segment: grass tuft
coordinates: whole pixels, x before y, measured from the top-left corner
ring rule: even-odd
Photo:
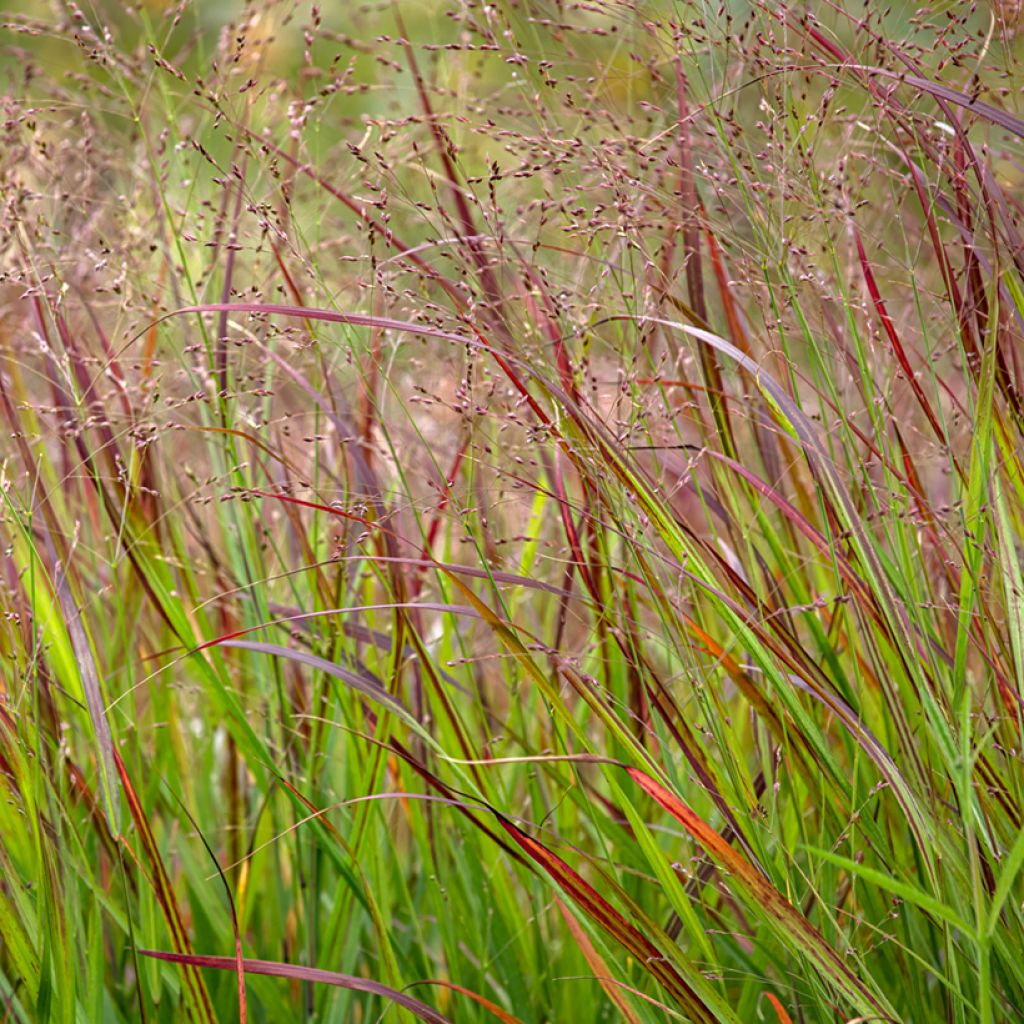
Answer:
[[[304,1],[34,5],[7,0],[0,21],[0,1021],[18,1022],[241,1020],[499,1022],[1004,1022],[1024,1007],[1024,569],[1024,117],[1019,4],[912,4],[517,0],[321,5]]]

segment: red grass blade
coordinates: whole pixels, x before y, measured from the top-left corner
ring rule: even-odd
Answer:
[[[504,1024],[524,1024],[519,1018],[507,1012],[490,1000],[456,983],[439,979],[435,979],[427,981],[414,983],[416,985],[429,985],[442,987],[458,993],[476,1002]]]
[[[854,237],[862,270],[874,306],[905,377],[940,443],[945,447],[947,442],[944,432],[910,364],[906,353],[880,292],[865,250],[859,230],[854,226]]]
[[[512,838],[592,920],[618,942],[674,997],[690,1016],[694,1024],[716,1024],[719,1018],[687,980],[682,977],[662,952],[576,872],[560,858],[504,817],[498,816],[499,823]]]
[[[450,1020],[425,1003],[388,986],[371,980],[322,969],[271,961],[247,958],[241,962],[245,973],[284,978],[304,982],[325,984],[378,996],[406,1009],[428,1024],[451,1024]],[[234,957],[176,953],[139,949],[141,955],[168,962],[183,964],[192,968],[203,967],[213,969],[234,971],[238,968]]]
[[[772,1006],[780,1024],[793,1024],[791,1017],[779,999],[772,993],[766,991],[765,997]]]
[[[580,926],[578,921],[560,900],[556,902],[560,912],[588,964],[594,972],[601,986],[620,1012],[627,1024],[640,1024],[639,1019],[620,989],[609,980],[611,973],[587,934]]]
[[[908,74],[877,66],[850,64],[849,68],[872,76],[892,79],[939,99],[955,104],[1019,137],[1024,139],[1024,120],[1000,108],[955,89],[913,74]]]

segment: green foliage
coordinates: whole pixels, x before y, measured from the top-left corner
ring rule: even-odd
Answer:
[[[1006,1021],[1024,1007],[1024,771],[1024,572],[1024,233],[1017,7],[727,4],[445,0],[345,7],[286,1],[241,5],[154,2],[5,6],[0,37],[0,492],[0,1019],[12,1021],[203,1021],[662,1022]]]

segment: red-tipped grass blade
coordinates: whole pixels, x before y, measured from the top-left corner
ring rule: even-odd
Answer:
[[[649,796],[678,821],[728,874],[730,888],[740,891],[750,904],[761,910],[779,936],[818,968],[822,977],[841,993],[858,1012],[868,1015],[891,1016],[891,1010],[880,996],[870,990],[848,967],[816,928],[779,891],[768,879],[675,795],[655,780],[637,768],[627,768],[628,774]]]

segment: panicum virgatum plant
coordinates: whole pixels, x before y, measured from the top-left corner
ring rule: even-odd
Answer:
[[[1024,582],[1024,112],[1021,4],[650,0],[404,0],[311,4],[305,0],[0,0],[0,1020],[5,1022],[422,1021],[460,1024],[933,1022],[995,1024],[1019,1019],[1024,1002]]]

